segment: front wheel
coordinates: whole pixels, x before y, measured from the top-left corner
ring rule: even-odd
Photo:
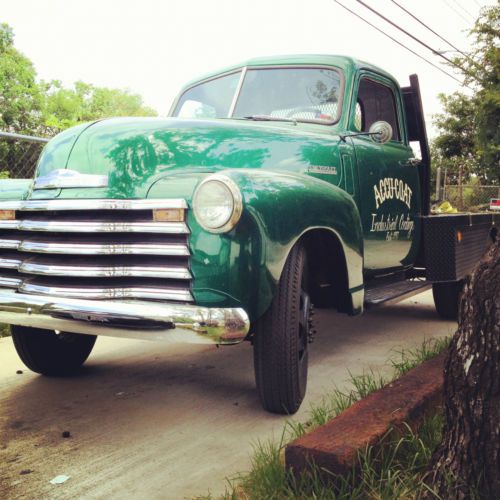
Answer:
[[[308,290],[307,256],[304,247],[299,242],[291,251],[284,268],[280,282],[270,308],[259,321],[256,328],[254,343],[254,364],[257,389],[263,407],[270,412],[281,414],[293,414],[298,410],[306,392],[308,365],[308,346],[310,331],[310,313],[311,305]]]
[[[24,364],[33,371],[45,375],[58,376],[70,374],[78,370],[89,356],[96,341],[96,336],[64,332],[57,333],[53,331],[19,326],[12,326],[12,336],[16,350]]]
[[[445,319],[454,320],[458,320],[458,314],[460,294],[463,287],[464,281],[462,280],[456,282],[442,283],[435,283],[432,285],[433,295],[436,310],[439,316]]]

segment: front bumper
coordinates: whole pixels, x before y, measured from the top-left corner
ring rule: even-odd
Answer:
[[[139,339],[170,340],[190,343],[233,344],[241,342],[248,333],[250,324],[246,312],[240,308],[207,308],[194,305],[120,300],[116,301],[112,300],[103,301],[75,299],[24,294],[9,290],[0,291],[0,323],[77,333]]]

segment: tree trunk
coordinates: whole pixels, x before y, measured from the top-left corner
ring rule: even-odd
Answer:
[[[500,499],[500,234],[497,234],[494,242],[466,282],[459,309],[459,327],[452,340],[445,367],[444,380],[444,401],[445,423],[443,439],[432,460],[432,471],[429,482],[443,498],[466,499],[475,497]]]

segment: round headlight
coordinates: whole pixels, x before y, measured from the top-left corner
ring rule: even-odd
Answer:
[[[228,232],[233,228],[241,217],[242,209],[242,197],[238,187],[232,180],[225,176],[216,174],[204,180],[197,188],[193,198],[193,208],[196,219],[203,228],[210,232],[217,233]]]

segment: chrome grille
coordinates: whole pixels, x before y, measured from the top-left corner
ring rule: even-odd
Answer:
[[[188,209],[185,200],[167,199],[163,200],[35,200],[20,202],[0,202],[0,210],[15,210],[17,220],[0,220],[0,287],[14,288],[23,293],[28,293],[91,299],[141,299],[192,302],[188,238],[189,230],[185,222],[156,222],[153,217],[153,209]]]

